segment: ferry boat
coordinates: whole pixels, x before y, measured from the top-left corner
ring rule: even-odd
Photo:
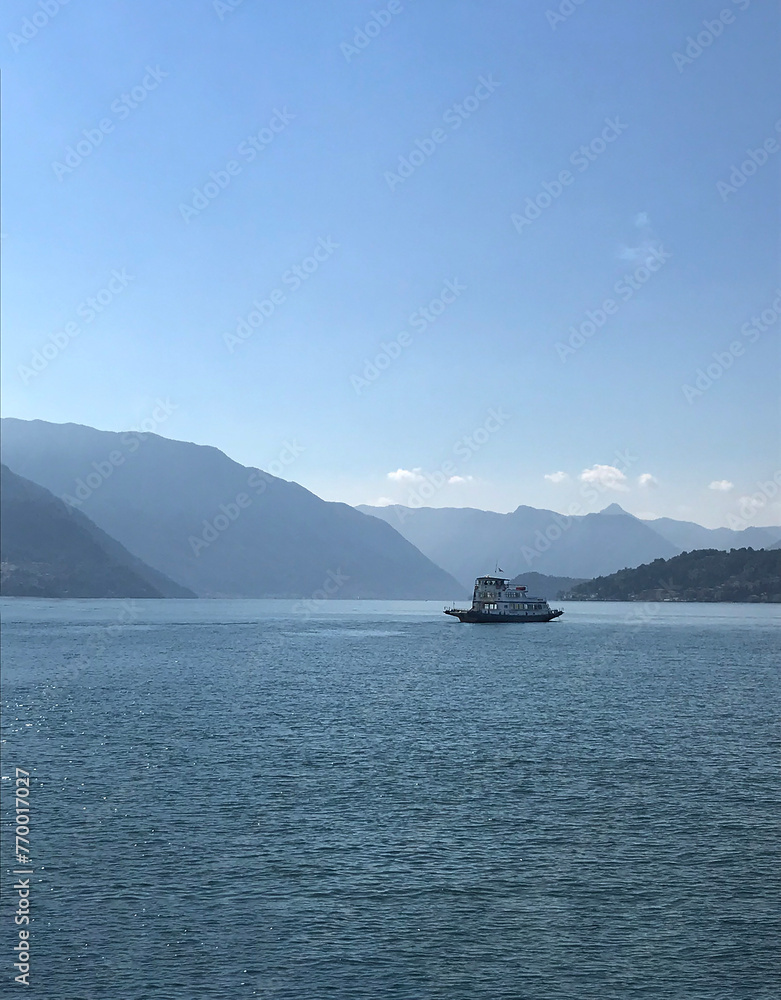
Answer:
[[[548,622],[563,615],[563,610],[552,610],[546,600],[529,596],[525,586],[511,586],[509,580],[496,576],[484,576],[476,579],[471,609],[462,609],[453,607],[444,609],[444,613],[457,618],[463,623],[509,623]]]

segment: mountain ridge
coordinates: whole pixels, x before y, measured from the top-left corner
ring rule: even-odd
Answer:
[[[636,517],[613,502],[598,512],[575,516],[522,504],[507,514],[475,508],[411,508],[396,504],[381,507],[361,505],[357,508],[390,523],[422,551],[468,587],[477,575],[490,571],[497,561],[513,576],[535,571],[545,575],[589,579],[659,558],[669,558],[686,549],[705,547],[723,548],[772,545],[775,539],[781,539],[781,528],[708,529],[690,522],[661,519],[661,523]]]
[[[323,501],[302,486],[237,463],[213,446],[177,441],[154,434],[102,431],[84,425],[3,419],[2,456],[11,469],[67,500],[144,562],[203,597],[308,597],[322,591],[333,597],[395,599],[449,599],[463,594],[463,588],[391,527],[344,504]]]
[[[449,572],[465,586],[471,586],[476,576],[489,570],[498,562],[510,576],[533,572],[551,576],[587,579],[660,556],[675,555],[679,550],[631,515],[593,513],[569,517],[553,511],[521,505],[508,515],[472,508],[407,508],[402,505],[390,505],[382,508],[363,506],[357,508],[391,524],[430,558]]]
[[[14,473],[4,463],[0,468],[0,592],[5,596],[125,598],[195,597],[193,593],[143,563],[81,513],[73,510],[43,487]]]

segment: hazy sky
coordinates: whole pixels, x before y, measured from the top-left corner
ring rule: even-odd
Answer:
[[[632,3],[483,0],[124,0],[4,0],[2,11],[3,118],[3,413],[107,429],[152,428],[166,436],[216,445],[232,457],[300,482],[328,500],[407,502],[417,489],[434,506],[600,508],[614,500],[634,513],[692,519],[714,527],[739,514],[746,524],[781,523],[780,493],[767,486],[750,509],[744,499],[780,471],[778,405],[781,280],[778,267],[781,106],[778,85],[779,6],[758,0],[658,0]],[[599,485],[597,500],[583,498],[587,483]]]

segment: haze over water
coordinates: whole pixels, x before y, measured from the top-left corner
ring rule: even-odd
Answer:
[[[565,618],[551,625],[486,628],[457,625],[436,604],[332,602],[307,618],[282,601],[5,601],[4,608],[4,777],[16,766],[32,771],[33,997],[260,997],[284,1000],[338,998],[673,998],[770,1000],[781,988],[778,966],[778,609],[770,606],[565,604]]]

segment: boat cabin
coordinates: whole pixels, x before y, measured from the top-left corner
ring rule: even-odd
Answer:
[[[537,614],[548,610],[547,603],[538,598],[530,598],[525,586],[510,586],[510,581],[504,578],[486,576],[477,578],[473,595],[473,609],[482,612],[504,614]]]

